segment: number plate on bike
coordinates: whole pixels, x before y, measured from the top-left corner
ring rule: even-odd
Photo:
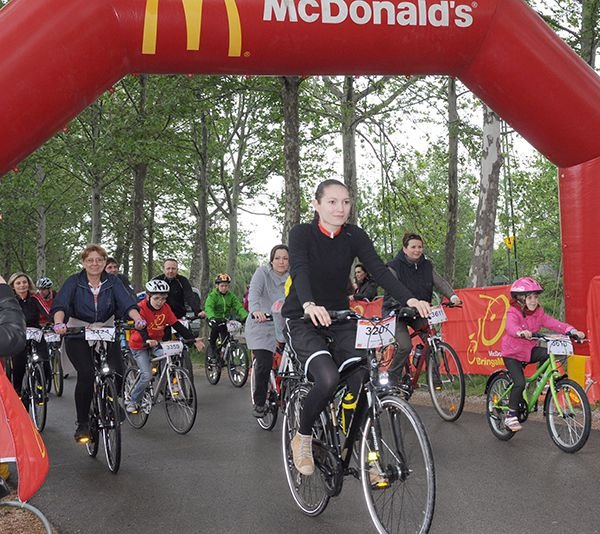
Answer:
[[[572,343],[570,339],[566,337],[558,337],[556,338],[548,339],[547,344],[547,351],[549,354],[560,355],[572,355],[574,352]]]
[[[390,318],[375,322],[367,320],[359,320],[357,323],[357,329],[355,347],[361,349],[377,348],[395,343],[394,333],[395,334],[396,317],[388,317]]]
[[[32,340],[38,342],[40,342],[43,336],[43,331],[40,329],[32,327],[27,327],[26,330],[26,339],[28,340]]]
[[[44,339],[45,339],[47,343],[59,343],[61,339],[59,334],[54,333],[50,332],[48,332],[44,334]]]
[[[178,321],[184,326],[189,329],[190,325],[190,321],[186,318],[180,318]]]
[[[431,311],[428,316],[428,320],[431,325],[439,324],[447,321],[447,317],[444,310],[442,306],[431,307]]]
[[[85,339],[89,341],[114,341],[115,337],[115,327],[85,327]]]
[[[183,343],[180,341],[170,341],[166,342],[162,342],[160,346],[161,346],[164,356],[172,356],[180,354],[183,350]]]

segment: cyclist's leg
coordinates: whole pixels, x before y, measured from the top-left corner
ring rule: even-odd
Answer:
[[[11,360],[12,368],[12,374],[11,378],[13,386],[15,390],[19,396],[21,395],[23,378],[24,378],[27,360],[27,350],[23,350],[17,354],[13,355]]]
[[[130,402],[133,404],[132,408],[137,406],[141,400],[144,392],[150,382],[152,374],[149,350],[145,349],[137,350],[132,348],[132,354],[140,371],[139,379],[136,384],[131,394]],[[129,405],[125,407],[129,412]]]
[[[50,383],[52,379],[52,373],[50,363],[50,357],[48,347],[46,342],[43,337],[38,344],[38,353],[43,363],[44,375],[45,373],[46,387],[48,388]]]
[[[254,359],[254,365],[253,369],[255,386],[253,402],[256,407],[263,407],[266,403],[268,383],[271,369],[273,364],[273,353],[267,350],[258,349],[253,351]]]
[[[523,392],[525,388],[525,379],[524,375],[523,362],[520,361],[513,358],[504,357],[503,359],[506,367],[513,381],[513,387],[509,399],[509,410],[516,412],[522,399]]]
[[[66,337],[65,342],[65,346],[68,357],[77,372],[77,380],[74,393],[77,417],[78,431],[86,432],[89,437],[89,415],[91,403],[93,397],[94,379],[94,368],[92,350],[88,343],[83,339]]]
[[[537,346],[532,349],[530,359],[530,363],[536,363],[540,364],[546,361],[549,356],[546,348],[544,347]]]
[[[219,324],[215,324],[211,326],[209,339],[209,343],[212,350],[213,355],[217,354],[216,353],[216,343],[219,336]]]
[[[404,370],[405,365],[412,348],[412,343],[408,329],[408,322],[401,320],[397,320],[395,336],[397,345],[392,361],[388,370],[390,382],[394,384],[400,383]]]
[[[119,344],[118,342],[109,342],[107,345],[107,359],[110,367],[114,372],[116,390],[120,393],[122,390],[122,383],[124,372],[124,366]]]

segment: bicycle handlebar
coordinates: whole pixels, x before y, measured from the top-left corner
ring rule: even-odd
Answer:
[[[333,322],[340,322],[348,320],[368,320],[374,322],[381,320],[383,318],[374,316],[372,317],[365,317],[352,310],[326,310]],[[400,307],[392,310],[388,316],[388,317],[395,316],[402,319],[407,318],[416,318],[418,315],[416,308],[410,307]],[[310,321],[311,319],[310,315],[304,314],[303,320]]]
[[[541,340],[550,341],[556,338],[549,334],[532,333],[531,339],[537,340]],[[589,339],[585,338],[581,339],[577,336],[571,333],[563,334],[568,337],[573,341],[579,343],[589,342]],[[518,337],[526,339],[521,333]]]

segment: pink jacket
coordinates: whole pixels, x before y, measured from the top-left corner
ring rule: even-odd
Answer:
[[[517,332],[524,330],[528,330],[533,333],[537,333],[542,328],[546,328],[561,334],[566,334],[575,327],[557,320],[545,313],[542,307],[538,307],[531,315],[524,316],[520,309],[512,304],[507,312],[507,316],[504,335],[502,339],[502,350],[503,356],[525,362],[529,362],[532,348],[536,346],[537,341],[524,339],[517,336]]]

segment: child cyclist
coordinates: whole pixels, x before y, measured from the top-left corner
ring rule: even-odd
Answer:
[[[543,292],[543,288],[535,279],[528,277],[522,277],[513,283],[510,290],[512,299],[507,315],[505,333],[502,339],[502,348],[504,363],[513,381],[514,385],[509,398],[509,411],[505,421],[506,427],[515,433],[523,428],[517,417],[518,409],[525,386],[524,364],[543,362],[549,357],[545,348],[537,346],[532,334],[537,333],[542,327],[563,334],[574,335],[581,339],[585,339],[585,334],[566,323],[561,322],[549,316],[539,304],[539,295]]]
[[[236,317],[242,321],[246,320],[248,313],[244,308],[241,301],[232,293],[229,290],[231,278],[227,273],[219,273],[215,279],[216,286],[208,295],[204,305],[207,320],[211,329],[209,341],[212,355],[216,355],[216,343],[219,336],[222,338],[226,336],[227,332],[226,320],[232,316]]]
[[[170,326],[181,336],[186,339],[194,338],[193,333],[179,321],[170,307],[166,302],[170,288],[166,281],[155,279],[149,281],[146,285],[146,297],[139,305],[141,317],[147,322],[146,328],[140,331],[132,331],[129,344],[133,355],[140,370],[140,379],[132,391],[130,400],[126,404],[125,408],[128,413],[133,413],[137,412],[144,392],[152,377],[150,350],[156,347],[163,338],[166,326]],[[200,351],[204,349],[204,344],[202,338],[195,338],[195,347]]]

